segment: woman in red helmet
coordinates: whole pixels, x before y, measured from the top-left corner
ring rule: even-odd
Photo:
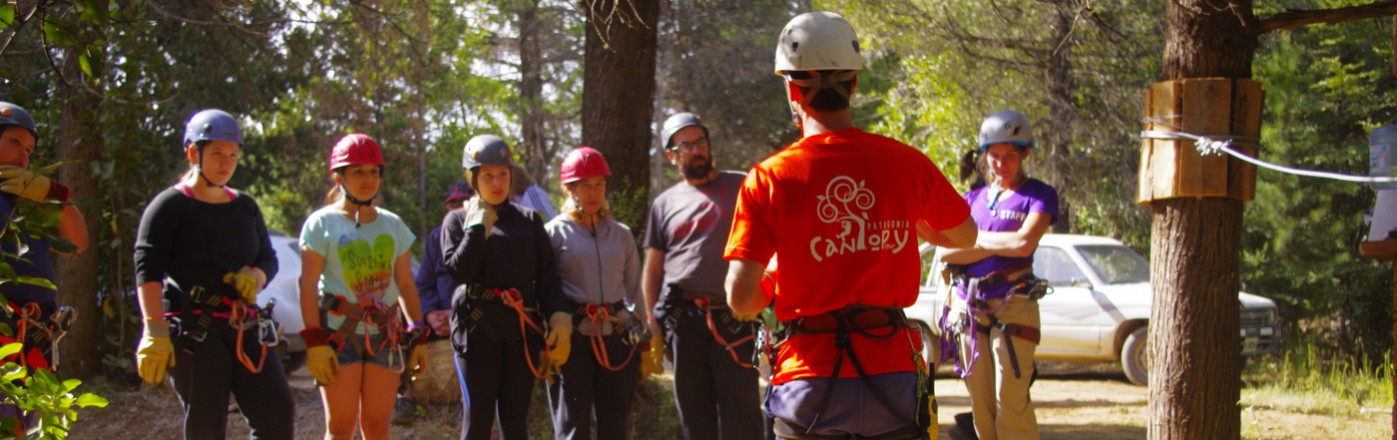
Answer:
[[[573,348],[568,359],[560,368],[560,378],[547,386],[556,439],[591,439],[594,422],[597,439],[629,439],[631,404],[641,362],[635,360],[637,348],[648,349],[649,343],[641,343],[646,313],[640,287],[641,262],[633,234],[628,227],[614,219],[606,200],[606,178],[610,173],[607,163],[598,151],[589,147],[578,147],[568,154],[561,167],[560,180],[567,197],[561,214],[545,225],[557,261],[562,289],[572,311],[576,329],[571,335]]]
[[[372,205],[379,191],[384,165],[381,149],[373,139],[360,133],[343,137],[333,149],[329,166],[335,186],[327,197],[328,205],[311,214],[301,229],[302,274],[300,284],[302,313],[306,328],[300,333],[308,346],[306,366],[321,385],[321,394],[326,413],[327,439],[352,439],[357,424],[365,440],[388,439],[391,414],[401,371],[407,368],[425,368],[425,346],[417,344],[425,334],[417,292],[410,269],[410,247],[416,237],[396,214]]]

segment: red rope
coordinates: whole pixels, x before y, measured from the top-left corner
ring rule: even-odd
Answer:
[[[727,342],[717,329],[713,321],[712,313],[708,298],[702,297],[695,297],[694,302],[704,309],[708,327],[715,340],[728,351],[733,360],[740,366],[746,368],[752,368],[753,364],[741,361],[735,349],[738,345],[755,340],[755,335],[749,335],[731,343]]]
[[[250,371],[255,374],[260,373],[264,366],[267,356],[267,346],[259,344],[261,347],[260,360],[254,365],[250,358],[243,349],[244,337],[244,325],[249,317],[248,307],[242,302],[232,302],[231,307],[231,312],[229,316],[229,323],[235,327],[237,331],[235,353],[238,361]]]
[[[521,334],[521,342],[524,346],[524,354],[531,373],[537,378],[546,379],[552,374],[549,366],[545,365],[541,368],[536,366],[529,349],[526,327],[533,330],[541,335],[544,333],[539,325],[530,318],[523,302],[522,296],[517,289],[512,288],[507,290],[493,290],[493,293],[500,297],[504,304],[517,312]]]
[[[624,362],[617,366],[613,366],[610,360],[609,355],[605,348],[605,343],[602,333],[603,325],[612,317],[608,307],[592,304],[586,306],[586,315],[589,321],[589,328],[591,332],[589,339],[591,347],[595,357],[600,365],[613,372],[623,370],[633,359],[639,344],[633,344]],[[618,330],[613,327],[613,331]]]

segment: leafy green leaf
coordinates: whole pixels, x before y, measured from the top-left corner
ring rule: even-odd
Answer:
[[[12,342],[0,346],[0,358],[6,358],[20,352],[22,349],[22,343],[18,342]]]
[[[95,407],[102,408],[106,407],[109,403],[108,399],[98,395],[90,393],[83,393],[76,400],[75,405],[79,407]]]
[[[4,30],[14,23],[16,11],[16,6],[7,2],[0,5],[0,31]]]
[[[71,392],[79,386],[81,385],[82,381],[79,379],[67,379],[62,382],[63,385],[62,390],[65,393]]]
[[[20,283],[52,289],[56,290],[56,287],[54,283],[46,278],[29,276],[17,276],[16,281]]]
[[[0,380],[7,383],[22,380],[28,376],[25,368],[12,362],[10,362],[5,364],[3,368],[0,369],[4,373],[0,375]]]

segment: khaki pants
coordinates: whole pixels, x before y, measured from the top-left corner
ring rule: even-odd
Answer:
[[[1038,440],[1039,434],[1028,386],[1034,370],[1034,355],[1037,344],[1014,337],[1013,346],[1020,374],[1015,377],[1006,337],[1000,329],[992,328],[989,335],[982,333],[976,335],[979,357],[970,368],[971,374],[965,380],[970,397],[976,432],[980,440]],[[1010,297],[1005,307],[994,313],[1000,321],[1040,328],[1039,307],[1037,302],[1020,296]],[[968,328],[959,337],[958,343],[961,359],[965,362],[972,360],[971,335],[975,330]],[[978,325],[987,326],[991,323],[987,316],[975,316]],[[997,307],[1001,301],[990,301],[990,309]],[[963,315],[964,309],[957,311]]]

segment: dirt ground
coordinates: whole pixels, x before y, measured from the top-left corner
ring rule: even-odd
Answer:
[[[1042,435],[1044,440],[1121,439],[1146,438],[1148,392],[1146,388],[1130,385],[1123,376],[1108,369],[1048,365],[1032,390]],[[133,391],[107,382],[96,382],[80,389],[98,392],[111,400],[112,404],[104,409],[82,410],[70,439],[141,438],[155,440],[180,438],[181,424],[177,398],[167,386]],[[1368,414],[1347,418],[1277,411],[1262,405],[1244,405],[1242,416],[1242,438],[1251,439],[1351,438],[1377,438],[1390,436],[1390,416],[1384,413]],[[665,392],[673,383],[662,377],[642,390],[641,400],[636,406],[636,435],[637,440],[679,438],[673,414],[673,406]],[[417,422],[408,427],[394,427],[393,438],[416,439],[456,438],[459,433],[459,405],[428,406]],[[303,368],[291,376],[297,403],[297,439],[319,439],[323,434],[323,415],[318,398]],[[955,414],[969,411],[969,401],[963,385],[955,378],[943,377],[936,383],[940,405],[941,439],[965,439],[952,428]],[[229,438],[247,438],[247,427],[241,416],[235,413],[229,416]],[[539,393],[532,416],[538,431],[545,431],[546,415],[539,407],[546,404]],[[543,438],[548,434],[540,432],[532,437]]]

